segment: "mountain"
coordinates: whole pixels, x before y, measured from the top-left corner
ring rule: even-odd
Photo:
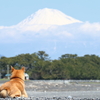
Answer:
[[[45,8],[43,9],[41,9],[36,12],[30,16],[25,19],[21,22],[16,25],[17,29],[19,29],[25,31],[33,31],[37,32],[41,30],[47,30],[49,27],[57,25],[65,25],[75,23],[80,23],[82,22],[78,20],[66,15],[60,11],[55,9],[51,9]]]
[[[45,8],[39,10],[16,25],[8,27],[2,26],[0,26],[0,47],[2,48],[0,51],[1,54],[7,56],[7,57],[14,56],[19,54],[28,53],[32,53],[40,51],[44,51],[48,54],[54,59],[56,58],[56,59],[62,55],[67,53],[74,54],[82,55],[87,54],[95,54],[100,55],[99,49],[100,49],[99,45],[100,41],[100,34],[99,36],[100,30],[100,24],[98,23],[94,23],[92,24],[88,22],[83,22],[66,15],[60,11],[55,9],[51,9]]]

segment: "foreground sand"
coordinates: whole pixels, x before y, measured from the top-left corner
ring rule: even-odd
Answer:
[[[26,86],[26,90],[29,96],[30,97],[25,100],[68,100],[66,99],[70,100],[74,100],[72,99],[77,100],[100,100],[100,82],[67,82],[63,81],[65,82],[61,81],[43,81],[39,80],[41,81],[35,80],[28,80],[30,81],[25,81]],[[0,84],[2,84],[4,81],[1,82],[0,80]]]

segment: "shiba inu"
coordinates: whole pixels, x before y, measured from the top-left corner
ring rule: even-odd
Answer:
[[[4,98],[9,97],[13,97],[11,98],[18,97],[28,97],[28,96],[25,90],[25,86],[24,82],[25,78],[24,74],[25,70],[25,67],[23,67],[19,70],[15,69],[11,66],[11,74],[10,81],[7,82],[0,86],[0,97]]]

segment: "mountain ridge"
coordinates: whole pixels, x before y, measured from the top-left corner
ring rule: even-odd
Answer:
[[[58,10],[54,9],[44,8],[45,9],[41,9],[29,16],[25,19],[16,25],[18,28],[24,30],[24,29],[27,30],[34,31],[38,31],[42,29],[47,30],[50,26],[55,25],[65,25],[75,23],[80,23],[83,21],[80,21],[69,16],[68,16],[62,12]]]
[[[9,27],[5,26],[0,26],[0,29],[5,29],[3,28],[9,29],[13,29],[20,30],[22,32],[29,31],[40,32],[42,30],[48,30],[50,27],[55,26],[55,27],[58,26],[66,25],[76,23],[82,23],[82,21],[76,19],[71,17],[56,9],[42,8],[44,9],[40,9],[34,13],[29,16],[25,19],[20,22],[16,25],[10,26]]]

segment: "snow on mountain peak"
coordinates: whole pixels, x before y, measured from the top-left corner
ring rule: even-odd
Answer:
[[[55,9],[43,8],[45,9],[41,9],[36,12],[30,16],[28,17],[24,20],[18,24],[16,25],[19,26],[21,28],[23,28],[27,30],[31,30],[36,31],[43,29],[47,29],[52,25],[63,25],[75,23],[80,23],[82,22],[78,20],[66,15],[60,11]]]

